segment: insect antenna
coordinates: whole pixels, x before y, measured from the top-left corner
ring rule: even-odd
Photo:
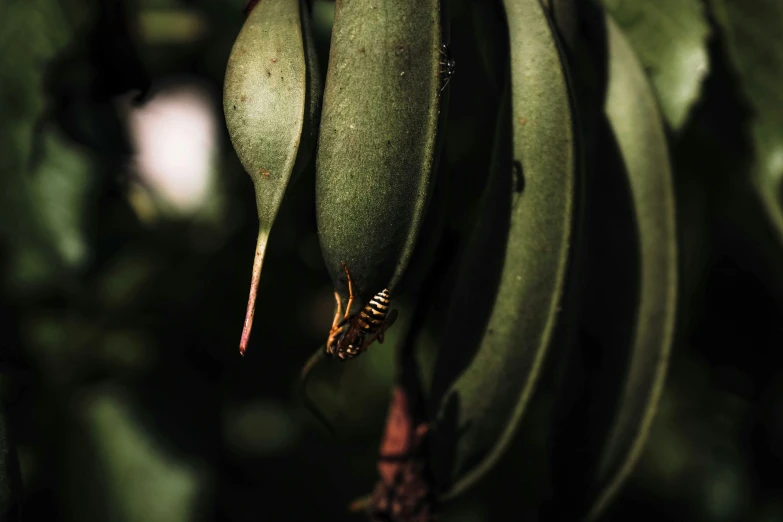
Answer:
[[[313,355],[309,359],[303,368],[300,375],[299,390],[300,397],[303,403],[310,413],[326,428],[330,435],[334,436],[335,432],[334,428],[322,411],[309,396],[306,389],[307,383],[314,367],[320,362],[326,358],[326,353],[323,347],[319,347]]]

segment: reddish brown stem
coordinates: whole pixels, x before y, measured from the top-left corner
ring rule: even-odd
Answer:
[[[370,498],[359,499],[351,504],[350,510],[365,509],[373,520],[385,520],[395,522],[431,522],[435,520],[436,502],[435,484],[429,466],[428,444],[429,424],[426,418],[418,366],[414,357],[412,343],[404,343],[397,355],[398,376],[387,415],[386,425],[380,447],[378,462],[379,480]]]
[[[268,237],[268,232],[261,230],[259,233],[256,247],[252,273],[249,297],[243,329],[239,347],[240,355],[244,356],[249,340],[252,328],[255,312],[255,306],[258,288]]]

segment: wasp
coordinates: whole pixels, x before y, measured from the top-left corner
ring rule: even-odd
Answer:
[[[326,353],[330,356],[335,356],[343,360],[351,359],[366,351],[369,345],[377,339],[379,343],[383,342],[384,332],[395,322],[397,315],[397,309],[389,312],[390,294],[387,288],[377,293],[357,314],[349,314],[355,299],[351,277],[346,263],[340,262],[346,274],[349,292],[349,297],[344,314],[341,319],[341,302],[338,292],[334,292],[337,303],[337,310],[326,345]]]
[[[456,69],[456,61],[451,56],[450,50],[446,44],[441,44],[440,52],[443,58],[440,62],[442,68],[441,72],[443,84],[440,90],[442,92],[446,87],[455,73]]]

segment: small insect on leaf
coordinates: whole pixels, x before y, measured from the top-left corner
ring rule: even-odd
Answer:
[[[450,81],[456,70],[456,61],[451,56],[449,48],[446,44],[442,44],[440,50],[443,57],[440,63],[442,67],[441,74],[443,78],[443,84],[440,91],[444,90]]]

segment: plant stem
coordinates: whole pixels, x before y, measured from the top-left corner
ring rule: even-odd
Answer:
[[[263,262],[269,234],[268,230],[259,230],[252,273],[250,290],[244,325],[239,347],[240,355],[244,356],[249,340],[252,328],[255,312],[255,306],[258,287],[260,279]]]

